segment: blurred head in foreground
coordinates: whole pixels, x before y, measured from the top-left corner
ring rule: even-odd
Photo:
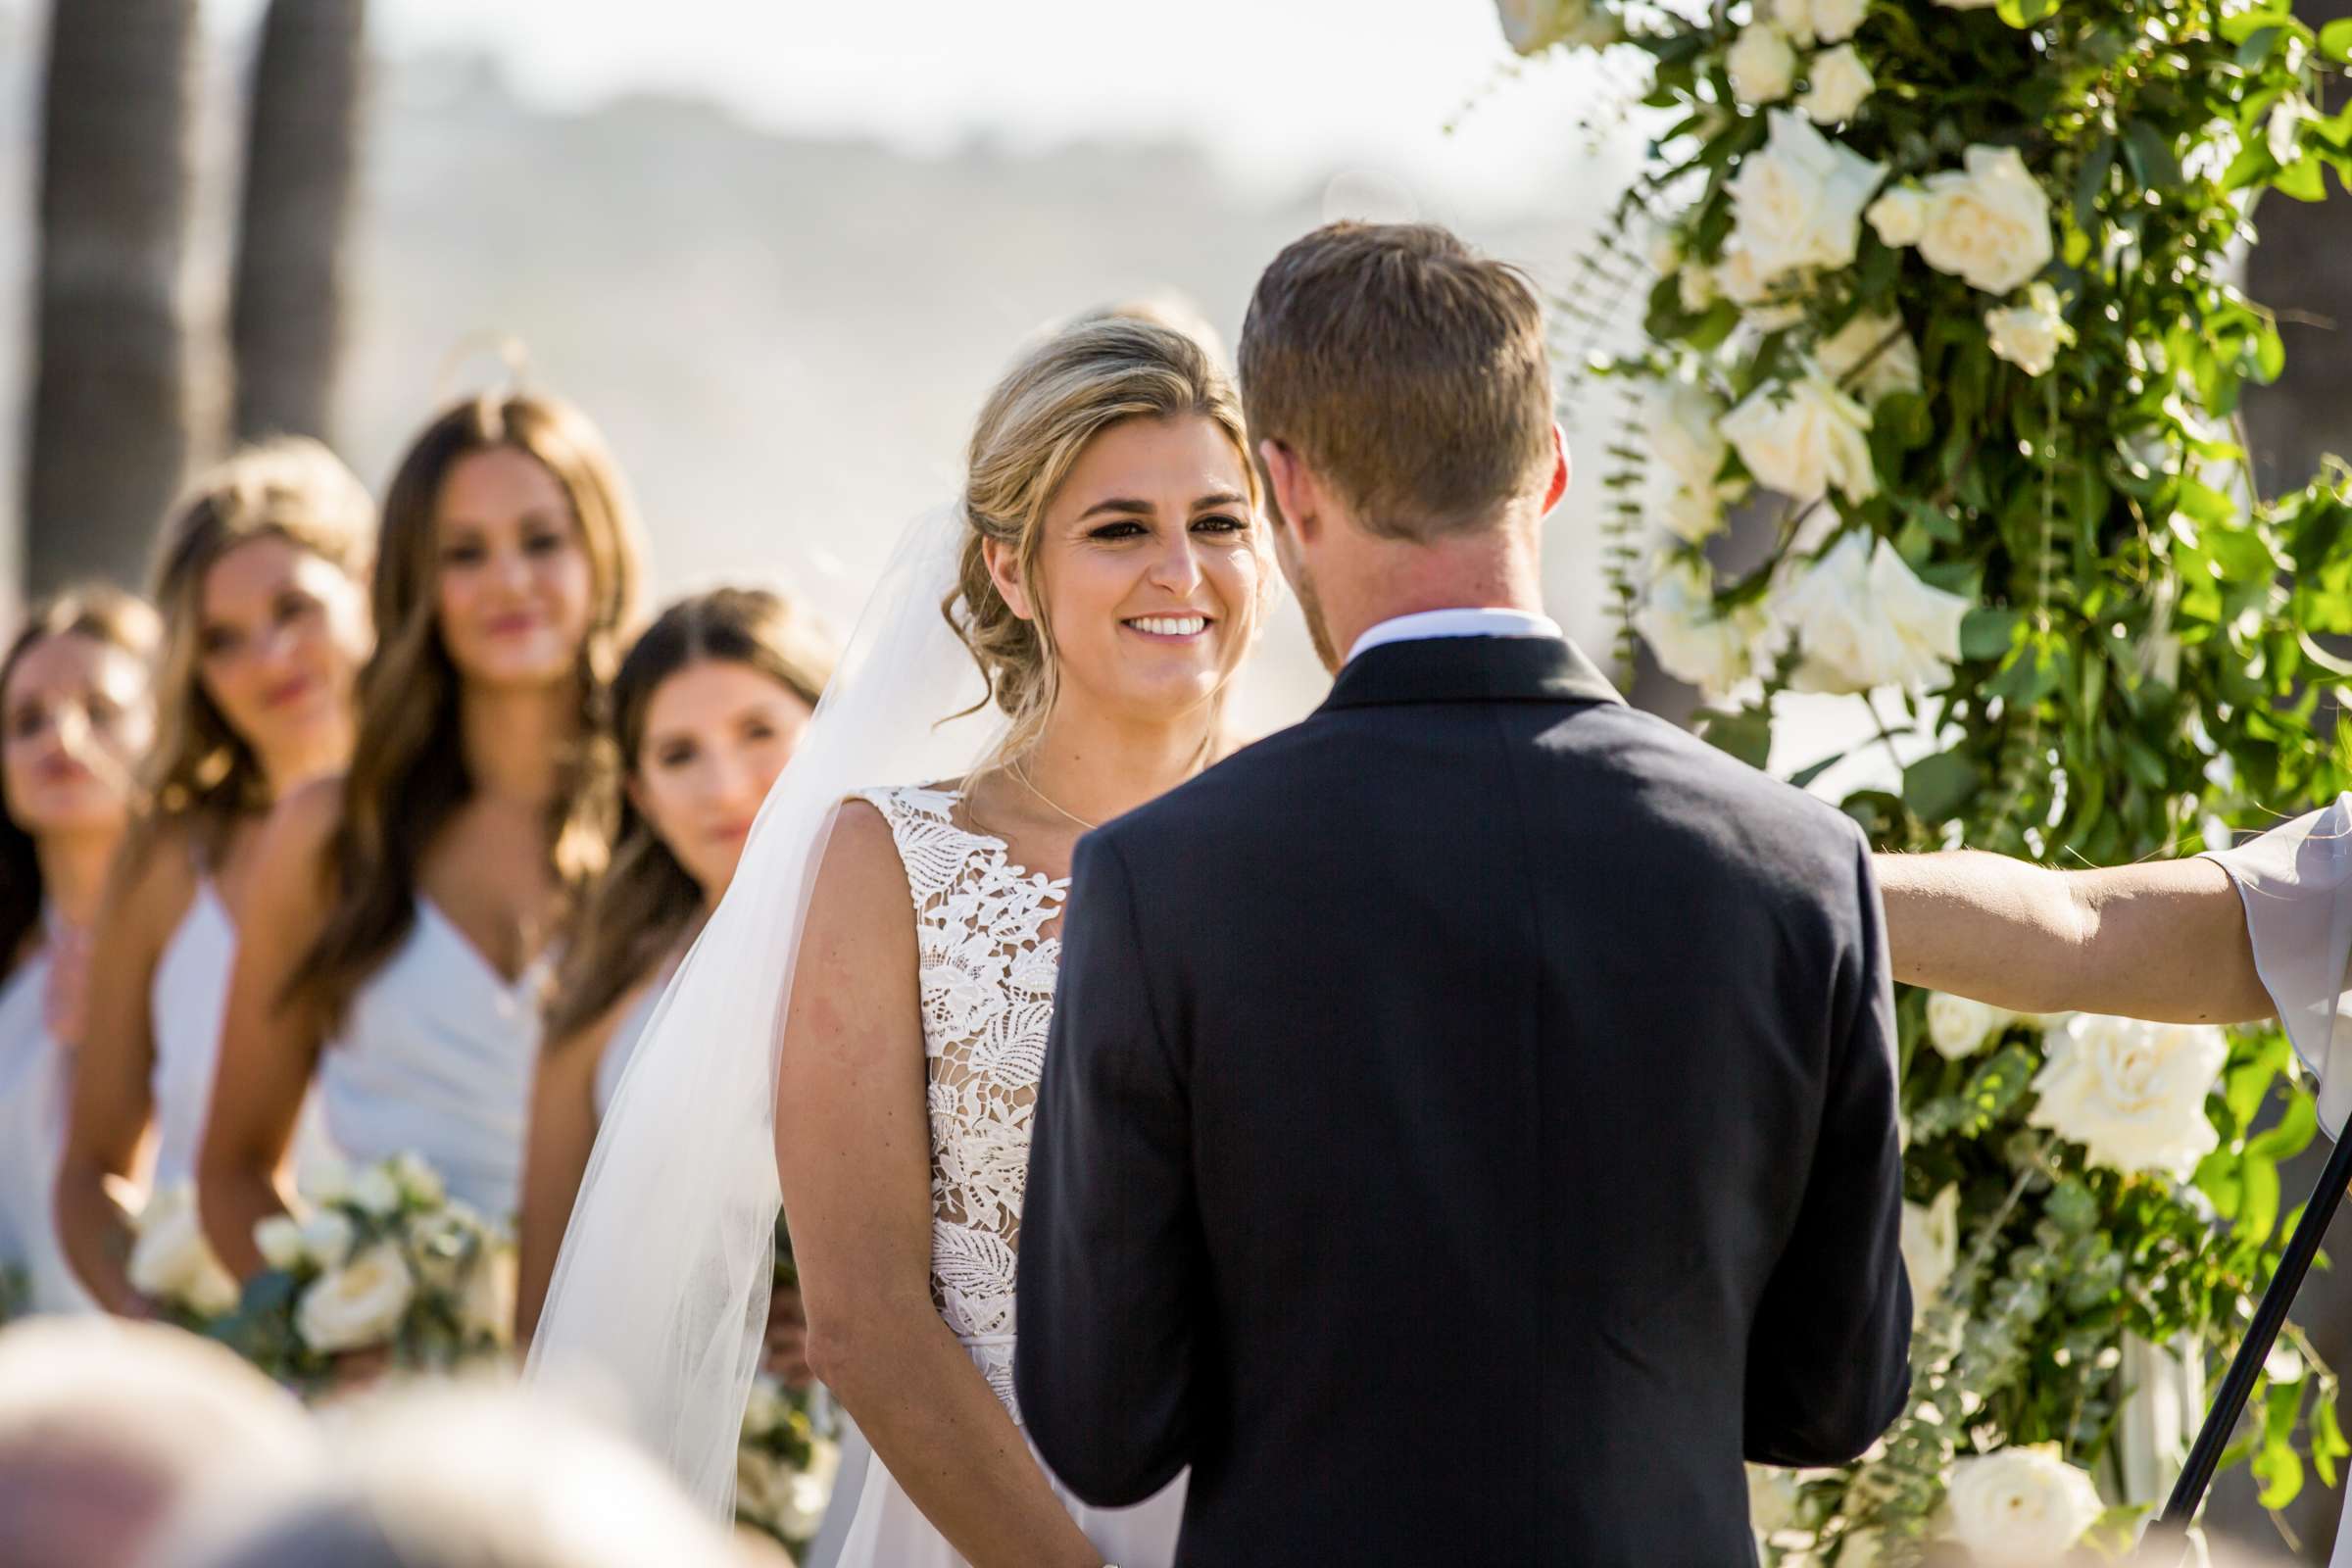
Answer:
[[[195,1513],[263,1505],[278,1490],[306,1484],[318,1474],[318,1452],[311,1420],[293,1399],[223,1348],[175,1330],[102,1318],[31,1319],[0,1332],[0,1562],[11,1568],[115,1568],[141,1560],[149,1546]]]
[[[618,1438],[546,1401],[515,1391],[471,1386],[416,1385],[345,1408],[333,1430],[335,1478],[237,1536],[162,1556],[154,1568],[741,1568],[733,1544],[681,1494],[656,1465]]]

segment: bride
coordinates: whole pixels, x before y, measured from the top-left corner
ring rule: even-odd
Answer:
[[[532,1367],[595,1368],[618,1380],[636,1429],[710,1506],[726,1505],[737,1424],[758,1348],[775,1201],[785,1201],[808,1324],[808,1358],[875,1449],[839,1559],[844,1568],[1164,1565],[1173,1558],[1184,1480],[1132,1510],[1094,1510],[1067,1494],[1027,1446],[1011,1388],[1015,1264],[1031,1113],[1048,1035],[1070,855],[1080,833],[1179,784],[1218,755],[1224,694],[1255,632],[1270,582],[1235,391],[1192,337],[1149,321],[1110,318],[1072,328],[1032,351],[995,389],[977,420],[961,506],[914,531],[875,595],[806,742],[769,798],[734,886],[673,984],[623,1079],[567,1237]]]

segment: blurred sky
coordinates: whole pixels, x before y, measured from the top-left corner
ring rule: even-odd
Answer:
[[[982,131],[1015,152],[1075,140],[1194,141],[1210,148],[1227,176],[1261,195],[1342,166],[1391,177],[1441,207],[1491,209],[1542,202],[1573,147],[1590,65],[1557,60],[1523,69],[1507,55],[1489,0],[1187,0],[1176,6],[1117,0],[904,0],[826,5],[772,0],[371,0],[373,42],[395,57],[447,49],[482,50],[502,61],[518,92],[546,106],[586,107],[627,90],[657,88],[715,97],[760,127],[790,133],[871,138],[906,151],[936,154]],[[224,33],[250,28],[265,0],[207,0],[207,18]],[[1543,91],[1492,91],[1524,70],[1550,77]]]

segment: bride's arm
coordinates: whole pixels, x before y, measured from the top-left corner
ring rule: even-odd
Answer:
[[[1097,1568],[1102,1561],[1058,1502],[1019,1432],[934,1306],[929,1288],[932,1226],[930,1142],[912,903],[888,826],[870,806],[855,801],[843,808],[823,857],[794,974],[779,1065],[776,1127],[778,1168],[808,1322],[808,1360],[851,1413],[893,1477],[956,1551],[978,1568]]]
[[[2243,904],[2227,870],[2207,858],[2185,858],[2096,870],[2057,871],[1995,854],[1965,852],[1876,857],[1895,979],[2024,1012],[2089,1011],[2182,1023],[2232,1023],[2270,1016],[2275,1007],[2255,969]]]

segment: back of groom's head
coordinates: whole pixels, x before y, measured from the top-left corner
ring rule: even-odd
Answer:
[[[1542,307],[1522,272],[1479,255],[1439,225],[1340,222],[1317,229],[1287,247],[1262,273],[1245,320],[1237,359],[1251,442],[1279,442],[1341,493],[1363,527],[1382,537],[1430,541],[1487,526],[1512,499],[1543,487],[1554,469],[1553,396]]]

